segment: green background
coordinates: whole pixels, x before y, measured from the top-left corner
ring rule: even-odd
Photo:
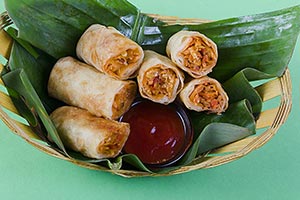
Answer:
[[[246,199],[300,199],[300,156],[299,152],[300,146],[299,122],[300,116],[300,101],[299,97],[300,83],[300,51],[299,40],[289,67],[291,72],[293,88],[293,107],[288,119],[275,136],[263,147],[234,162],[211,169],[199,170],[169,177],[151,178],[140,178],[128,179],[107,173],[85,169],[64,161],[47,155],[37,150],[10,131],[4,124],[0,121],[0,199],[8,200],[13,199],[52,199],[112,199],[152,199]],[[130,0],[144,12],[183,17],[203,18],[216,20],[231,17],[264,12],[283,8],[298,4],[300,0],[254,0],[250,1],[230,0],[225,1],[215,0],[186,0],[182,1],[176,0],[154,0],[150,1],[140,0]],[[4,10],[3,0],[0,0],[0,10]]]

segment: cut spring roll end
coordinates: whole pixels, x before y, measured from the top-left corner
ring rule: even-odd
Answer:
[[[120,153],[128,138],[130,131],[130,125],[127,123],[119,122],[98,117],[91,114],[87,111],[76,107],[70,106],[64,106],[59,108],[52,112],[50,116],[55,126],[62,141],[66,147],[75,151],[79,152],[88,157],[98,159],[107,158],[111,158],[115,157]]]
[[[165,97],[170,98],[173,94],[174,88],[179,84],[177,83],[176,85],[176,74],[170,69],[165,69],[164,70],[165,66],[161,64],[154,66],[150,69],[145,72],[144,77],[141,83],[145,86],[144,87],[143,93],[145,93],[150,97],[157,99],[161,99]]]
[[[198,32],[194,31],[179,31],[170,38],[167,44],[166,50],[168,55],[174,63],[183,70],[193,77],[198,78],[206,75],[211,72],[213,68],[217,63],[218,56],[217,45],[210,39],[204,35]]]
[[[132,74],[132,70],[137,71],[134,69],[136,66],[140,66],[141,62],[140,61],[141,56],[139,52],[141,51],[137,48],[133,48],[135,49],[128,49],[118,55],[114,57],[113,57],[106,62],[103,68],[103,71],[109,75],[116,78],[123,79],[131,78],[137,75],[135,74],[137,73]]]
[[[178,69],[174,63],[166,57],[152,51],[147,50],[145,53],[145,58],[140,70],[137,78],[140,92],[141,96],[150,100],[154,102],[164,104],[168,104],[174,101],[177,95],[182,89],[184,85],[184,74]]]
[[[137,86],[135,82],[131,81],[123,87],[122,87],[115,96],[114,99],[112,106],[112,119],[116,119],[123,115],[130,107],[134,100],[136,96],[137,90]]]
[[[140,66],[143,60],[144,54],[143,49],[135,42],[121,34],[119,31],[112,27],[106,27],[102,25],[98,24],[93,24],[85,31],[79,40],[77,44],[76,51],[77,55],[80,59],[93,66],[102,72],[117,79],[124,80],[135,77]]]
[[[225,111],[228,107],[228,103],[229,99],[226,93],[219,82],[212,78],[206,76],[201,78],[193,80],[187,84],[180,94],[180,98],[187,108],[191,110],[194,110],[199,112],[203,111],[207,111],[210,113],[215,113],[219,114]]]

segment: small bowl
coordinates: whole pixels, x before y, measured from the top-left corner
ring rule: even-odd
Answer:
[[[129,153],[137,155],[144,164],[150,168],[160,168],[169,166],[176,163],[186,152],[191,145],[193,138],[193,130],[191,122],[183,105],[177,102],[167,105],[158,104],[141,98],[137,98],[131,107],[120,119],[120,121],[129,123],[131,128],[131,132],[127,141],[123,149],[125,153]]]

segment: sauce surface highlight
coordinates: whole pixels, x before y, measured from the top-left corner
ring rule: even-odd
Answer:
[[[124,151],[127,153],[131,153],[137,155],[144,164],[161,164],[175,159],[185,146],[185,127],[183,121],[174,107],[158,104],[148,101],[141,101],[132,106],[130,110],[123,116],[122,121],[130,123],[130,129],[131,129],[129,137],[124,147]]]

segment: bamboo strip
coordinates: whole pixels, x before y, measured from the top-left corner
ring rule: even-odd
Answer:
[[[2,106],[0,106],[0,117],[5,124],[11,129],[11,131],[20,136],[23,137],[23,135],[17,130],[15,126],[16,126],[13,119],[2,109]]]
[[[259,93],[262,98],[263,101],[266,101],[281,95],[281,89],[280,91],[281,84],[279,79],[274,79],[274,80],[267,82],[264,84],[260,86],[256,87],[257,92]]]
[[[30,127],[30,126],[24,124],[18,121],[14,120],[13,123],[15,123],[19,128],[23,130],[23,131],[29,138],[33,139],[40,140],[40,137],[39,137],[34,133]]]
[[[291,110],[292,104],[292,85],[290,77],[290,73],[288,69],[287,69],[284,75],[280,78],[280,82],[282,90],[281,94],[282,92],[281,100],[278,112],[271,127],[267,131],[263,133],[265,136],[265,140],[260,142],[261,143],[257,144],[256,149],[262,146],[268,141],[275,135],[282,124],[284,124],[288,117]]]
[[[18,115],[19,115],[19,113],[13,103],[10,97],[6,94],[1,91],[0,92],[0,102],[1,106],[2,106],[12,112]]]
[[[261,113],[259,119],[257,120],[256,127],[258,129],[262,128],[269,127],[271,126],[275,118],[277,113],[278,113],[279,108],[278,107],[276,108],[264,111]]]
[[[242,149],[246,146],[251,142],[256,139],[257,136],[251,136],[253,137],[249,137],[238,141],[227,145],[223,147],[217,149],[209,153],[214,154],[220,154],[234,152],[238,151]]]
[[[12,45],[12,41],[13,41],[11,37],[3,30],[0,30],[0,42],[1,40],[0,47],[0,54],[6,58],[7,59],[9,58],[10,52]]]
[[[0,73],[1,73],[4,67],[0,62]],[[0,79],[0,85],[4,85],[4,84],[1,78]]]

